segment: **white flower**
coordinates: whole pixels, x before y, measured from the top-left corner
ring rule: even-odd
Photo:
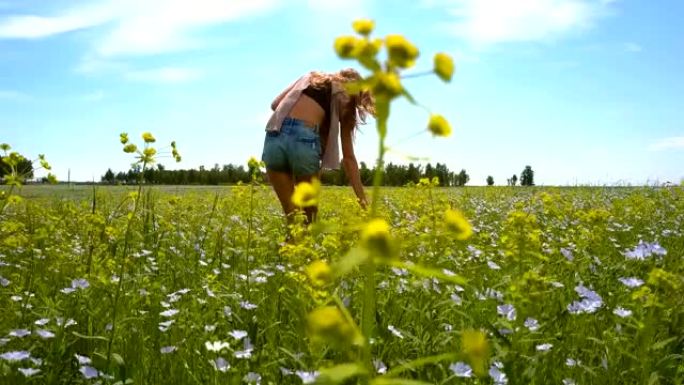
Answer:
[[[75,289],[85,289],[89,287],[89,283],[86,279],[82,278],[78,278],[80,279],[76,279],[72,280],[71,285],[72,288]]]
[[[578,285],[575,290],[580,296],[582,298],[581,301],[576,301],[566,307],[571,314],[593,313],[597,310],[602,306],[602,298],[595,292],[587,288],[582,285]]]
[[[0,277],[0,286],[7,287],[11,282],[7,279],[1,276]]]
[[[30,368],[18,368],[19,371],[26,377],[30,377],[40,372],[40,369]]]
[[[66,320],[66,322],[65,324],[64,318],[59,317],[55,319],[57,326],[61,326],[64,325],[64,328],[68,328],[70,326],[77,325],[77,323],[75,320],[71,319]]]
[[[473,372],[471,367],[466,363],[462,362],[457,362],[450,365],[449,368],[457,377],[463,377],[468,378],[472,377]]]
[[[638,278],[634,277],[626,277],[628,278],[621,277],[623,278],[619,278],[619,281],[628,287],[633,288],[639,287],[643,285],[644,281]]]
[[[180,311],[176,309],[168,309],[168,310],[161,312],[160,315],[164,317],[171,317],[175,315]]]
[[[37,329],[36,332],[41,338],[45,339],[54,338],[55,336],[55,334],[47,330],[41,329]]]
[[[91,363],[91,359],[89,357],[85,356],[80,356],[82,355],[75,354],[75,357],[80,365],[87,365]]]
[[[219,357],[212,361],[211,362],[214,367],[216,371],[217,370],[224,373],[228,371],[231,367],[231,366],[223,357]]]
[[[228,334],[235,339],[239,341],[246,337],[248,334],[246,331],[242,330],[234,330],[228,333]]]
[[[393,325],[388,325],[388,329],[392,334],[401,339],[405,338],[404,337],[400,331],[396,329]]]
[[[241,301],[240,304],[241,307],[246,310],[253,310],[257,308],[258,306],[247,301]]]
[[[567,378],[566,378],[562,380],[562,384],[565,385],[576,385],[576,383],[573,379]]]
[[[235,358],[240,359],[247,359],[251,358],[252,354],[252,349],[244,349],[246,350],[239,351],[235,351],[233,355]]]
[[[27,351],[9,351],[11,352],[7,352],[0,355],[0,359],[11,362],[22,361],[30,358],[30,353]]]
[[[499,385],[504,385],[508,383],[507,377],[505,373],[500,370],[503,369],[503,364],[497,361],[490,367],[489,372],[490,377],[494,380],[494,384]]]
[[[536,319],[527,317],[526,321],[525,319],[524,326],[528,328],[531,331],[537,331],[539,328],[539,323]]]
[[[618,307],[614,309],[613,313],[618,316],[624,318],[631,316],[633,312],[631,310],[620,307]]]
[[[99,375],[98,371],[94,368],[90,366],[84,365],[85,366],[81,366],[79,370],[82,374],[85,379],[90,379],[98,377]]]
[[[250,372],[243,377],[243,381],[249,384],[254,384],[258,385],[262,382],[261,381],[262,378],[260,374],[254,372]]]
[[[25,329],[16,329],[10,331],[9,336],[14,337],[22,338],[31,334],[31,333],[29,330]]]
[[[544,343],[546,344],[541,344],[536,346],[536,350],[539,351],[545,352],[550,350],[553,346],[553,345],[549,343]]]
[[[160,349],[161,354],[168,354],[173,352],[177,350],[177,347],[175,346],[165,346]]]
[[[499,270],[502,268],[499,265],[494,262],[490,260],[488,260],[487,263],[488,267],[493,270]]]
[[[574,367],[578,365],[579,363],[578,361],[572,358],[567,358],[566,361],[566,366],[570,367]]]
[[[225,342],[219,341],[212,342],[206,341],[205,346],[208,351],[215,352],[220,352],[221,350],[229,348],[229,344]]]
[[[382,374],[386,373],[387,369],[387,367],[385,364],[385,363],[378,359],[373,359],[373,364],[375,369],[378,374]]]
[[[38,326],[43,326],[50,322],[48,318],[43,318],[38,320],[37,320],[33,323]]]
[[[311,384],[315,382],[319,376],[319,372],[315,371],[310,372],[302,371],[296,371],[294,374],[298,376],[302,381],[305,385]]]
[[[517,316],[516,314],[516,310],[514,306],[510,304],[503,304],[505,305],[501,305],[497,306],[497,312],[498,314],[506,317],[509,321],[513,321],[515,320]]]
[[[158,327],[160,331],[165,332],[169,329],[169,327],[176,321],[173,319],[163,322],[160,322]]]
[[[573,253],[571,249],[563,248],[561,248],[560,251],[563,256],[569,261],[573,261],[574,258]]]

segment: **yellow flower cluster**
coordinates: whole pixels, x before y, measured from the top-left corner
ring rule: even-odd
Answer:
[[[489,344],[487,340],[486,335],[482,330],[466,330],[462,332],[461,339],[461,348],[475,374],[479,376],[485,375],[486,371],[486,366],[489,358],[490,350]]]
[[[324,261],[320,260],[316,260],[307,266],[306,273],[313,286],[318,287],[324,287],[328,285],[332,280],[333,276],[332,271],[329,265]]]
[[[386,134],[385,124],[389,111],[389,104],[391,100],[402,95],[415,104],[415,100],[407,93],[402,85],[399,71],[413,67],[420,54],[419,49],[402,35],[394,34],[387,35],[384,39],[371,39],[370,35],[376,26],[373,20],[361,19],[353,22],[352,27],[359,36],[346,35],[338,37],[334,43],[334,50],[341,59],[355,59],[364,67],[373,72],[370,76],[348,87],[349,92],[371,91],[376,101],[377,117],[379,121],[378,128],[379,133],[383,139]],[[454,61],[448,54],[441,52],[434,55],[433,63],[433,72],[441,79],[447,83],[451,80],[454,72]],[[434,114],[430,118],[427,129],[435,136],[449,136],[452,128],[443,116]],[[377,57],[384,44],[387,54],[387,60],[382,64]]]
[[[444,221],[448,230],[453,233],[458,240],[465,240],[469,238],[473,233],[472,227],[460,210],[450,209],[445,212]]]
[[[361,244],[375,257],[383,259],[392,259],[396,254],[392,238],[390,234],[390,226],[384,219],[376,218],[368,222],[362,230],[361,235]]]
[[[321,185],[319,179],[313,178],[311,182],[302,182],[296,185],[292,197],[292,202],[298,207],[307,207],[316,206],[318,203],[320,192]]]
[[[354,329],[345,318],[341,310],[335,306],[325,306],[316,309],[309,313],[307,317],[308,331],[314,341],[319,342],[328,342],[340,344],[347,344],[353,341],[354,335]]]

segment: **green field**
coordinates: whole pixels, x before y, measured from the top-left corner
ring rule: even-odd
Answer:
[[[424,187],[383,189],[378,211],[391,227],[383,258],[359,247],[359,234],[369,219],[348,189],[323,187],[319,223],[311,227],[295,226],[293,243],[284,243],[285,227],[275,195],[268,186],[208,187],[145,187],[138,197],[136,187],[25,186],[18,193],[25,199],[8,205],[0,216],[0,384],[225,384],[302,384],[317,380],[321,383],[425,384],[680,384],[684,382],[684,198],[683,188],[532,188],[497,187],[438,188]],[[443,222],[447,208],[460,209],[473,227],[473,236],[461,241]],[[371,298],[375,307],[371,336],[359,337],[363,301]],[[373,297],[364,288],[365,262],[376,255]],[[306,274],[307,266],[322,259],[333,269],[325,274]],[[338,309],[344,317],[336,320],[337,313],[316,313],[315,309]]]

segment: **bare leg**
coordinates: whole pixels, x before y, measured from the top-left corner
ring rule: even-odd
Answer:
[[[305,212],[307,219],[307,223],[311,223],[316,220],[318,210],[318,206],[311,206],[303,208]],[[314,178],[320,178],[319,173],[304,176],[300,176],[296,177],[296,183],[305,182],[310,182]]]
[[[277,195],[287,219],[287,224],[291,223],[295,208],[295,207],[291,200],[294,189],[294,181],[292,175],[288,173],[275,171],[271,170],[267,170],[268,177]]]

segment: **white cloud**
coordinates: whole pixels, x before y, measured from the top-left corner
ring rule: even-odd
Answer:
[[[95,42],[95,51],[102,56],[149,54],[182,50],[196,45],[191,34],[198,28],[229,22],[263,12],[276,6],[279,0],[147,0],[143,1],[131,0],[101,0],[97,3],[74,8],[53,16],[23,15],[0,18],[0,38],[38,38],[98,26],[108,27],[104,35]]]
[[[630,42],[623,44],[623,47],[626,52],[637,53],[642,51],[643,49],[644,48],[640,45],[636,43]]]
[[[276,5],[276,0],[197,0],[193,1],[181,0],[146,0],[145,2],[133,1],[124,9],[115,27],[101,43],[97,49],[100,54],[107,56],[123,54],[147,54],[180,50],[196,46],[197,42],[193,40],[192,33],[196,28],[224,23],[253,15],[268,10]]]
[[[426,6],[435,6],[439,4],[446,7],[455,20],[447,26],[451,32],[476,44],[483,45],[507,42],[524,42],[554,40],[590,28],[600,16],[604,15],[612,1],[600,0],[440,0],[424,0]]]
[[[678,137],[673,137],[665,138],[659,141],[652,144],[648,147],[650,151],[662,151],[672,149],[684,149],[684,136],[680,136]]]
[[[0,19],[0,38],[30,39],[47,37],[53,35],[64,33],[100,25],[115,18],[111,8],[103,6],[97,6],[71,10],[57,16],[43,16],[31,15],[11,16]]]
[[[199,71],[194,69],[177,67],[163,67],[154,69],[129,71],[124,74],[125,78],[129,80],[142,82],[170,84],[186,83],[197,79],[202,75]]]

